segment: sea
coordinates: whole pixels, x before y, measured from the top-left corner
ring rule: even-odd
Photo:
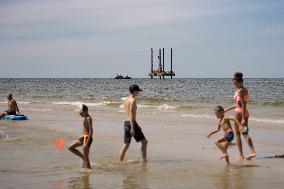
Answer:
[[[138,84],[143,90],[138,100],[141,111],[148,112],[166,112],[182,116],[208,118],[212,118],[212,111],[216,105],[220,105],[228,107],[234,104],[233,96],[236,89],[232,86],[231,79],[221,78],[214,78],[174,79],[167,79],[163,80],[157,79],[134,79],[126,80],[78,78],[74,79],[56,79],[49,78],[45,79],[1,79],[0,90],[0,107],[5,110],[7,94],[12,93],[18,104],[29,104],[32,110],[33,105],[62,105],[77,106],[83,103],[89,106],[102,106],[117,107],[118,111],[122,112],[122,102],[128,94],[128,87],[132,84]],[[245,85],[249,91],[250,99],[248,104],[248,108],[251,116],[251,120],[261,122],[269,122],[277,124],[284,124],[284,79],[278,78],[253,78],[251,79],[245,79]]]

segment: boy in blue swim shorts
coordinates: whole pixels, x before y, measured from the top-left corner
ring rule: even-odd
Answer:
[[[222,106],[218,106],[214,109],[214,113],[219,121],[217,129],[211,132],[206,136],[209,138],[210,138],[210,136],[220,131],[221,129],[222,128],[224,132],[224,136],[220,137],[219,139],[215,141],[216,146],[221,150],[223,154],[220,158],[221,159],[225,159],[227,165],[228,163],[229,165],[229,157],[227,151],[228,148],[230,143],[233,141],[234,137],[234,133],[232,129],[230,121],[234,121],[240,126],[242,125],[234,118],[225,117],[224,113],[224,109]]]

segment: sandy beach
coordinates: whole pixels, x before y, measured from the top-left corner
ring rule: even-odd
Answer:
[[[123,164],[118,163],[118,154],[123,141],[123,113],[119,113],[118,107],[93,107],[90,111],[94,119],[94,131],[95,141],[92,146],[90,157],[93,168],[89,173],[80,169],[80,160],[72,155],[67,149],[68,145],[81,135],[81,118],[73,113],[75,106],[59,105],[48,106],[49,111],[35,107],[31,109],[31,105],[22,105],[22,111],[29,115],[29,121],[7,121],[1,120],[0,127],[6,126],[9,138],[0,140],[0,147],[2,151],[0,158],[0,176],[1,188],[52,188],[56,189],[71,188],[121,188],[125,189],[140,188],[240,188],[282,188],[283,184],[284,169],[282,159],[268,159],[264,157],[283,153],[283,136],[284,126],[250,121],[251,134],[255,141],[255,146],[258,154],[257,158],[251,161],[241,161],[236,158],[238,154],[237,147],[233,144],[229,149],[230,158],[232,165],[228,167],[218,158],[221,154],[212,141],[223,134],[221,132],[210,139],[206,139],[206,134],[216,126],[218,120],[174,116],[165,112],[149,115],[144,113],[139,115],[138,119],[149,142],[149,162],[145,164],[139,163],[140,155],[140,145],[133,141],[127,156],[127,163]],[[55,150],[54,140],[60,137],[65,138],[66,143],[63,150]],[[248,153],[248,146],[244,143],[245,152]]]

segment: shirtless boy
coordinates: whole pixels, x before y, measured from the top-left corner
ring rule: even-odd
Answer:
[[[89,153],[90,149],[93,139],[92,135],[93,135],[92,119],[88,112],[88,108],[86,105],[82,104],[77,111],[80,116],[83,117],[83,135],[69,147],[69,150],[73,153],[79,157],[83,160],[83,168],[86,168],[91,169],[91,167],[89,159]],[[75,148],[82,146],[83,146],[83,154],[78,150]]]
[[[136,102],[136,98],[139,94],[140,91],[142,91],[139,87],[139,86],[134,84],[129,87],[129,91],[130,93],[124,103],[125,114],[124,133],[124,144],[120,152],[120,162],[123,162],[126,153],[129,147],[131,140],[132,136],[137,142],[141,142],[142,146],[141,145],[142,161],[145,162],[147,161],[146,152],[147,154],[147,146],[148,142],[145,137],[140,126],[137,124],[136,117],[137,106]]]
[[[14,115],[18,112],[20,115],[20,112],[16,101],[13,99],[12,94],[9,94],[7,97],[8,102],[8,106],[7,110],[1,113],[0,114],[0,119],[6,115]]]
[[[217,130],[210,132],[207,136],[209,139],[210,137],[210,136],[220,131],[221,127],[225,133],[224,136],[215,141],[216,146],[221,150],[223,154],[220,158],[221,159],[225,158],[226,164],[229,164],[229,157],[227,151],[229,145],[232,141],[234,138],[234,133],[232,129],[230,121],[234,121],[235,122],[239,125],[242,125],[234,118],[229,118],[224,116],[224,108],[221,106],[217,106],[214,111],[215,114],[218,119],[220,119]]]

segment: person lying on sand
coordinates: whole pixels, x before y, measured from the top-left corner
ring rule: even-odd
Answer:
[[[83,123],[83,136],[81,137],[76,141],[69,147],[69,151],[70,151],[81,158],[82,158],[83,162],[83,168],[86,168],[91,169],[91,167],[89,159],[89,153],[90,149],[93,139],[92,135],[93,135],[92,119],[88,112],[88,107],[85,105],[83,104],[79,107],[80,108],[76,110],[79,115],[84,118]],[[83,154],[79,151],[76,148],[80,146],[83,146]]]
[[[0,114],[0,119],[6,115],[14,115],[18,112],[19,115],[20,113],[16,100],[13,99],[12,94],[9,94],[7,97],[8,102],[8,106],[7,110],[1,113]]]
[[[220,131],[221,127],[225,133],[224,136],[215,141],[216,146],[221,150],[223,154],[220,158],[221,159],[225,158],[226,164],[229,164],[229,156],[227,151],[228,147],[233,140],[234,138],[234,133],[232,129],[230,121],[232,120],[233,121],[240,125],[240,124],[237,119],[225,117],[224,112],[224,108],[221,106],[217,106],[214,111],[215,114],[218,119],[220,120],[218,125],[217,130],[210,132],[207,136],[209,139],[210,137],[210,136]]]
[[[132,136],[137,142],[141,142],[142,146],[141,147],[142,158],[143,162],[146,162],[147,160],[146,154],[147,150],[147,146],[148,142],[145,137],[140,126],[138,124],[136,120],[136,111],[137,109],[136,98],[141,90],[138,85],[132,85],[128,88],[130,93],[124,103],[124,107],[126,115],[124,126],[124,144],[120,152],[120,162],[123,162],[124,158],[125,155],[129,147],[131,140]]]

